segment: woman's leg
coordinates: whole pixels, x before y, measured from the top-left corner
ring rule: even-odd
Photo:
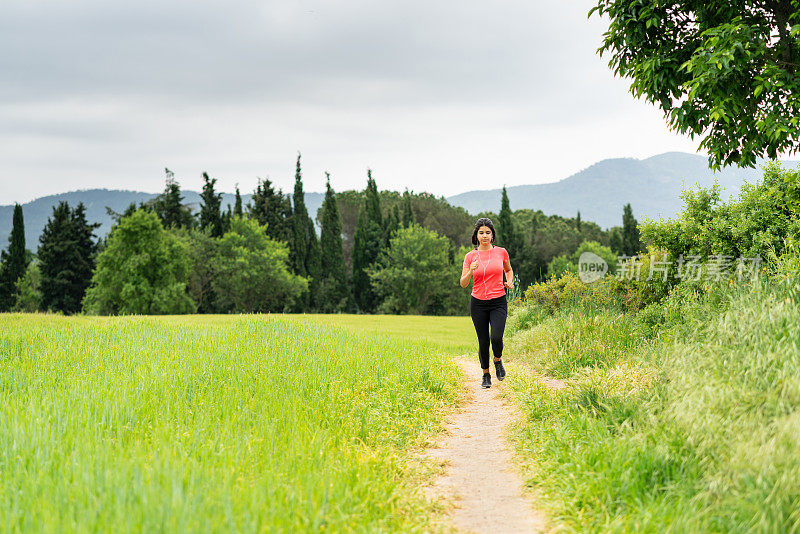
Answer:
[[[486,309],[473,297],[470,306],[470,314],[477,334],[479,345],[479,358],[481,367],[486,374],[489,368],[490,324],[490,312]]]
[[[491,327],[491,343],[494,360],[497,361],[502,357],[503,347],[503,337],[505,325],[507,317],[507,303],[504,297],[501,302],[490,310],[489,315],[489,320]],[[488,367],[488,358],[487,365]]]

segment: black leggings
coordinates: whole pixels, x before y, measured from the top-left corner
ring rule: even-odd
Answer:
[[[492,299],[482,300],[471,296],[470,313],[479,340],[479,358],[482,369],[489,369],[489,351],[490,339],[494,356],[499,359],[502,355],[503,345],[503,334],[507,316],[507,304],[506,295]]]

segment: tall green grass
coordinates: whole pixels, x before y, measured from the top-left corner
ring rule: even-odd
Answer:
[[[532,328],[515,334],[511,346],[516,352],[536,351],[522,359],[539,370],[567,370],[567,387],[559,392],[549,391],[533,376],[513,376],[513,394],[528,416],[516,430],[516,443],[530,466],[531,484],[540,487],[553,515],[567,530],[605,532],[800,532],[800,329],[800,280],[794,275],[747,285],[723,284],[704,288],[705,295],[693,299],[677,293],[675,298],[638,318],[627,316],[610,321],[575,309],[544,316]],[[574,354],[598,355],[576,360]],[[616,348],[598,352],[599,346]]]
[[[456,401],[459,376],[435,344],[269,316],[154,318],[76,318],[0,315],[0,531],[76,531],[150,532],[155,531],[341,531],[366,532],[430,530],[431,505],[418,494],[408,451],[437,428],[442,409]]]

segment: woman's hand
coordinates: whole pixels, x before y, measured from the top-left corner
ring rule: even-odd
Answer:
[[[514,280],[508,280],[504,282],[504,286],[509,289],[513,289],[514,286],[513,281]]]
[[[474,272],[479,266],[479,262],[476,260],[472,262],[470,266],[470,272]]]

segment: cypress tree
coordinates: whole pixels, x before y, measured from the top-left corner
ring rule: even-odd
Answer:
[[[237,183],[235,190],[235,202],[233,211],[233,215],[237,217],[243,217],[242,199],[239,188]]]
[[[193,226],[193,217],[189,207],[183,205],[183,198],[179,184],[174,177],[174,173],[165,167],[166,179],[165,191],[155,199],[152,208],[159,217],[162,223],[165,228],[189,228]],[[136,211],[136,207],[133,205],[126,211],[125,215],[129,215]],[[140,208],[151,209],[149,206],[141,205]]]
[[[221,219],[222,223],[222,229],[221,234],[225,234],[229,231],[231,227],[231,223],[233,216],[232,208],[228,203],[226,211],[222,213]]]
[[[308,276],[308,257],[309,245],[308,216],[304,201],[304,194],[302,182],[301,163],[301,156],[298,154],[296,165],[294,192],[292,199],[293,207],[291,222],[292,230],[292,237],[289,243],[290,253],[290,263],[295,274],[304,277]]]
[[[576,228],[578,232],[581,232],[582,228],[581,222],[581,218],[580,211],[577,212],[576,221]]]
[[[222,218],[221,208],[222,194],[215,191],[216,178],[212,179],[204,171],[203,176],[204,184],[201,196],[202,203],[199,215],[199,221],[201,230],[208,231],[212,237],[219,237],[223,235],[224,225]]]
[[[384,243],[384,230],[380,205],[380,200],[375,182],[368,169],[368,180],[364,202],[359,212],[358,220],[354,236],[353,253],[353,286],[355,302],[361,312],[373,313],[377,306],[377,296],[372,287],[366,270],[376,261]]]
[[[619,255],[623,254],[623,248],[622,235],[619,227],[615,227],[610,230],[609,241],[609,246],[614,253]]]
[[[375,180],[372,177],[370,168],[367,171],[368,178],[367,187],[365,193],[365,205],[368,218],[377,223],[379,227],[383,227],[383,220],[380,202],[380,198]]]
[[[407,228],[411,226],[415,221],[415,219],[412,207],[412,201],[411,196],[407,189],[406,190],[403,195],[402,226]]]
[[[622,248],[623,255],[631,256],[635,255],[639,252],[641,247],[639,231],[636,220],[633,215],[631,204],[627,203],[623,208]]]
[[[9,246],[7,251],[3,251],[0,255],[0,311],[9,311],[14,305],[14,296],[16,283],[25,273],[29,261],[28,254],[25,248],[24,222],[22,206],[15,203],[12,219],[12,230],[9,239]]]
[[[320,283],[322,275],[320,241],[317,236],[315,226],[311,218],[307,216],[307,222],[306,227],[308,232],[307,242],[308,240],[308,252],[306,258],[306,266],[309,278],[309,291],[308,306],[312,309],[318,308],[318,295]]]
[[[93,273],[96,250],[93,233],[98,224],[88,224],[85,217],[85,206],[81,203],[73,211],[65,201],[54,207],[52,216],[48,220],[40,237],[38,256],[41,273],[41,283],[42,309],[59,311],[70,314],[80,311],[81,303]]]
[[[496,244],[506,248],[511,257],[518,251],[517,239],[512,218],[512,212],[510,208],[510,204],[505,185],[502,190],[501,207],[498,218]]]
[[[280,189],[274,189],[270,180],[266,179],[259,182],[252,196],[252,203],[247,205],[249,217],[256,220],[261,225],[266,226],[266,234],[273,239],[286,242],[288,238],[288,220],[291,215],[291,207],[288,198],[284,196]]]
[[[95,240],[94,232],[100,225],[99,223],[89,224],[86,218],[86,206],[81,202],[72,212],[72,221],[75,246],[75,254],[74,277],[72,285],[73,294],[76,305],[75,312],[79,311],[84,295],[90,284],[93,275],[98,248],[98,244]]]
[[[335,194],[330,184],[330,175],[326,171],[326,193],[321,210],[321,217],[322,225],[320,243],[321,247],[321,277],[318,302],[318,310],[324,313],[333,313],[342,312],[348,310],[349,293],[347,285],[347,277],[342,238],[342,226]]]
[[[401,227],[401,217],[400,212],[399,205],[395,204],[387,217],[387,223],[388,237],[390,238],[392,234]],[[387,240],[387,247],[388,245],[388,238]]]

